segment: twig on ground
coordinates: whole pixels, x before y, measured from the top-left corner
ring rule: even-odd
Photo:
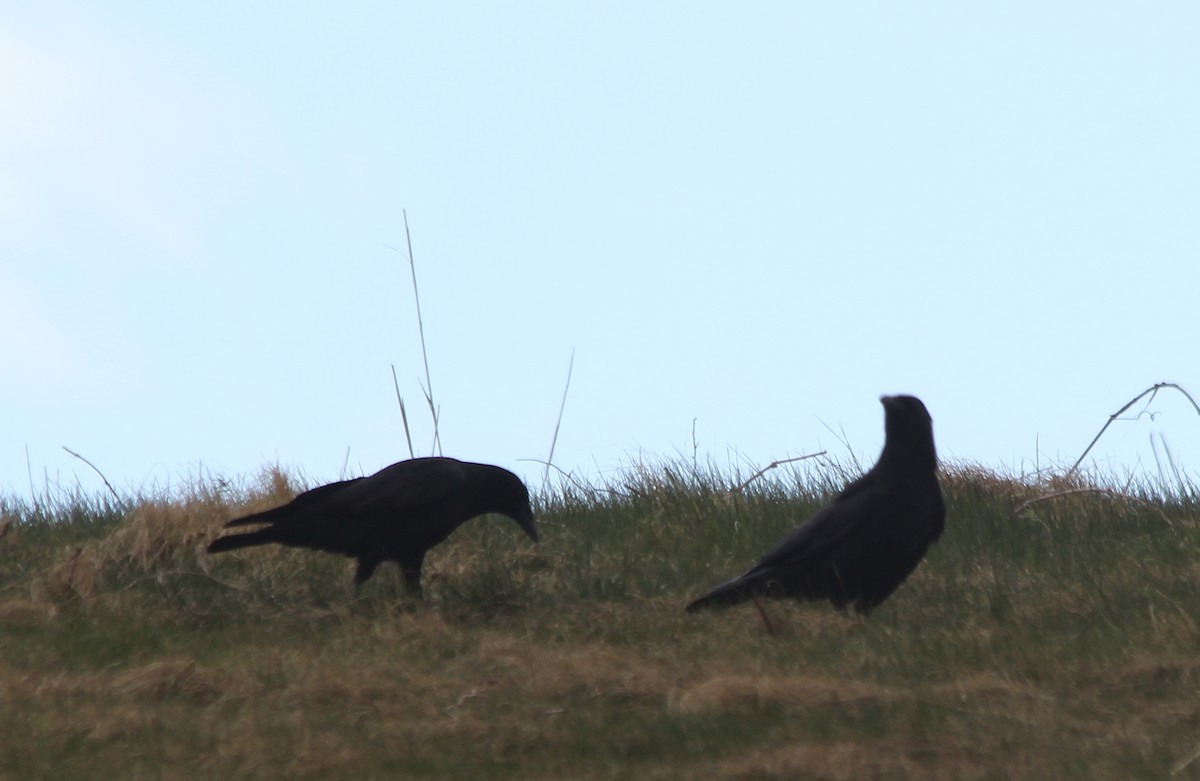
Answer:
[[[160,583],[163,578],[170,577],[187,577],[204,579],[225,587],[229,589],[241,592],[246,592],[250,589],[215,577],[209,574],[201,572],[190,572],[179,570],[167,571],[160,572],[155,575],[137,579],[128,585],[126,588],[131,588],[140,583],[153,580]]]
[[[1146,395],[1151,395],[1150,401],[1152,401],[1159,390],[1166,388],[1175,389],[1186,397],[1200,416],[1200,404],[1184,389],[1175,383],[1161,382],[1153,385],[1140,393],[1110,416],[1108,420],[1089,444],[1071,468],[1064,474],[1067,478],[1074,473],[1111,424],[1122,414]]]

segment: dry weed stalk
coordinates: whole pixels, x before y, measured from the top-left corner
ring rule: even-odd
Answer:
[[[1100,487],[1077,487],[1040,495],[1027,499],[1017,506],[1011,515],[1016,516],[1024,510],[1037,503],[1063,497],[1084,494],[1098,494],[1115,500],[1130,502],[1146,509],[1155,511],[1169,527],[1173,527],[1172,521],[1161,509],[1148,502],[1137,497],[1106,488]]]
[[[415,303],[425,376],[422,390],[433,421],[434,434],[432,452],[437,455],[442,455],[439,426],[440,408],[434,401],[430,371],[419,296],[419,289],[415,268],[415,262],[406,210],[402,210],[405,231],[407,251],[406,256],[409,262]],[[397,385],[396,389],[411,457],[415,457],[412,445],[406,410]],[[401,255],[406,253],[390,245],[384,245]],[[393,377],[395,383],[395,369],[392,365]]]
[[[89,460],[80,454],[65,446],[62,449],[72,456],[82,461],[100,476],[105,486],[117,501],[120,504],[121,498],[104,474]]]
[[[550,449],[545,465],[544,476],[544,483],[548,484],[549,478],[549,470],[551,466],[559,432],[562,418],[569,389],[573,368],[574,355],[575,353],[573,348],[571,355],[568,368],[567,376],[552,438]]]
[[[739,493],[747,487],[755,480],[762,476],[769,471],[786,464],[826,455],[827,451],[824,450],[819,452],[786,459],[778,460],[772,462],[765,467],[759,470],[746,480],[740,484],[730,489],[729,494]]]
[[[1091,450],[1112,423],[1137,402],[1145,396],[1150,395],[1150,399],[1147,403],[1152,402],[1159,390],[1166,388],[1174,389],[1183,395],[1192,405],[1200,416],[1200,404],[1184,389],[1175,383],[1161,382],[1153,385],[1140,393],[1115,412],[1110,415],[1108,420],[1085,449],[1074,464],[1067,472],[1065,476],[1069,477],[1075,472]]]
[[[1138,394],[1111,415],[1072,466],[1059,478],[1051,482],[1067,484],[1076,483],[1072,487],[1043,494],[1025,500],[1011,513],[1014,516],[1036,503],[1062,497],[1088,493],[1099,494],[1115,500],[1130,502],[1155,511],[1169,526],[1173,526],[1172,522],[1161,509],[1137,497],[1110,489],[1101,487],[1078,485],[1078,480],[1073,480],[1081,464],[1112,423],[1142,398],[1150,396],[1147,404],[1153,401],[1159,390],[1168,388],[1176,390],[1188,400],[1200,416],[1200,404],[1182,387],[1174,383],[1161,382],[1155,384]]]

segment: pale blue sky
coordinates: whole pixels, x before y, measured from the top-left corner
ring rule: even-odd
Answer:
[[[23,494],[49,480],[98,488],[92,472],[60,449],[64,444],[90,458],[121,490],[180,483],[202,469],[236,478],[275,461],[323,481],[342,471],[370,472],[407,455],[388,365],[395,363],[424,454],[430,447],[416,318],[403,247],[402,209],[409,212],[445,454],[506,465],[536,481],[549,448],[571,351],[576,361],[554,461],[591,478],[636,459],[691,455],[693,418],[700,457],[747,466],[825,448],[843,457],[840,431],[868,463],[882,441],[881,393],[913,392],[928,403],[942,457],[1020,472],[1073,461],[1112,412],[1155,381],[1174,381],[1200,395],[1197,302],[1200,285],[1200,7],[1190,3],[516,3],[209,4],[14,2],[0,17],[0,492]],[[1160,436],[1190,471],[1200,463],[1200,420],[1181,396],[1166,394],[1149,407],[1157,416],[1115,426],[1092,454],[1104,470],[1155,476]]]

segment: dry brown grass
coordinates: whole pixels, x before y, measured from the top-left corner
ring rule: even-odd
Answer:
[[[502,632],[484,632],[471,650],[440,665],[415,665],[413,654],[381,655],[382,647],[444,643],[448,627],[433,616],[399,619],[396,634],[363,649],[351,636],[366,627],[347,627],[323,649],[275,650],[255,647],[242,659],[225,658],[207,666],[188,658],[169,658],[126,669],[69,674],[0,668],[0,694],[6,703],[36,714],[49,743],[85,755],[99,766],[116,767],[132,746],[163,768],[178,762],[177,774],[315,778],[360,773],[423,756],[432,764],[461,751],[448,767],[462,769],[475,761],[516,762],[539,777],[540,758],[585,742],[627,741],[631,751],[644,740],[611,724],[623,714],[635,724],[674,724],[661,739],[681,728],[707,739],[712,726],[745,719],[762,724],[761,734],[739,746],[724,744],[712,758],[693,762],[685,756],[646,769],[646,777],[760,779],[1040,778],[1058,752],[1082,752],[1080,762],[1099,778],[1120,777],[1112,749],[1185,757],[1194,748],[1200,720],[1200,663],[1193,660],[1142,660],[1123,667],[1019,681],[992,674],[966,676],[937,685],[880,685],[828,675],[743,674],[720,664],[703,665],[701,674],[656,656],[604,645],[557,648]],[[567,754],[570,777],[612,777],[620,763],[609,761],[590,771]],[[856,723],[893,719],[897,728],[854,736],[842,734]],[[845,725],[829,735],[805,725],[821,719]],[[912,727],[930,714],[941,714],[928,731]]]
[[[233,502],[226,498],[227,492],[204,484],[181,497],[144,498],[131,508],[122,522],[108,535],[64,551],[46,573],[30,583],[34,601],[61,605],[95,600],[105,587],[105,576],[122,578],[141,577],[165,578],[183,572],[208,571],[208,559],[204,549],[225,523],[233,517],[268,509],[290,500],[298,491],[292,479],[276,467],[265,470],[248,490],[239,493]],[[280,555],[277,548],[240,554],[271,558]]]
[[[756,530],[759,518],[802,514],[779,492],[730,500],[670,477],[640,483],[646,495],[550,515],[543,547],[522,546],[501,523],[466,527],[432,557],[429,603],[406,599],[394,572],[382,571],[365,598],[354,601],[344,560],[272,547],[209,559],[202,550],[227,519],[287,500],[296,489],[282,474],[269,473],[246,494],[202,490],[180,501],[145,500],[105,534],[57,548],[48,568],[11,568],[0,602],[0,778],[268,778],[801,779],[1200,778],[1200,572],[1196,518],[1177,510],[1168,523],[1136,503],[1074,493],[1014,514],[1037,487],[968,471],[947,478],[952,528],[928,561],[886,606],[866,620],[817,605],[769,603],[776,638],[751,607],[689,616],[681,610],[690,595],[751,555],[739,550],[714,563],[692,561],[727,544],[729,527],[770,540],[778,529]],[[25,555],[20,527],[3,539],[6,555]]]
[[[249,644],[204,664],[187,657],[170,657],[124,668],[76,673],[0,668],[0,695],[9,706],[37,716],[43,740],[100,767],[116,768],[134,747],[157,766],[185,776],[246,775],[313,778],[371,772],[418,757],[451,770],[480,762],[513,763],[535,773],[559,751],[571,777],[612,777],[620,763],[609,758],[595,774],[571,756],[582,742],[627,742],[630,752],[652,737],[636,735],[637,725],[665,729],[661,741],[681,731],[702,743],[732,721],[758,722],[762,733],[725,744],[709,760],[689,761],[686,752],[665,765],[651,764],[646,777],[758,779],[795,778],[855,779],[1037,777],[1058,752],[1079,752],[1098,778],[1120,776],[1110,759],[1114,749],[1182,757],[1192,750],[1200,720],[1200,663],[1193,659],[1144,659],[1122,666],[1087,670],[1048,670],[1039,680],[977,673],[937,684],[883,685],[833,674],[745,673],[736,669],[752,662],[752,649],[738,649],[739,659],[682,664],[659,653],[601,643],[554,645],[522,636],[511,628],[473,631],[468,646],[431,664],[427,650],[463,645],[462,633],[433,614],[396,616],[388,628],[352,621],[336,626],[319,642],[297,640],[291,649]],[[894,727],[852,736],[856,724],[891,722]],[[827,733],[819,721],[841,725]],[[614,725],[628,718],[633,732]]]

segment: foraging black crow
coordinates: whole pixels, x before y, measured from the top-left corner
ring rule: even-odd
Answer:
[[[840,610],[851,602],[857,612],[866,613],[883,602],[914,571],[929,547],[943,533],[945,512],[942,494],[935,474],[937,465],[931,417],[919,398],[903,396],[884,396],[881,401],[885,409],[885,444],[876,465],[800,526],[792,530],[748,572],[715,588],[688,605],[689,612],[713,605],[734,604],[759,596],[831,601]]]
[[[332,483],[302,493],[284,506],[231,521],[227,527],[269,523],[258,531],[219,538],[207,547],[212,553],[269,543],[277,543],[347,555],[358,560],[354,582],[357,590],[383,561],[397,561],[409,589],[420,594],[420,573],[425,552],[446,539],[459,525],[481,514],[496,513],[510,517],[536,542],[538,538],[527,489],[516,475],[500,467],[434,456],[398,462],[370,476]]]

